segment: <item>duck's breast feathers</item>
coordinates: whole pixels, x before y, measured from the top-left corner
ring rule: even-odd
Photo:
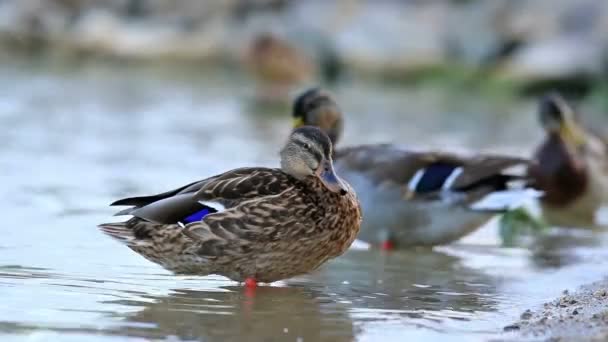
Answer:
[[[468,156],[443,152],[411,151],[392,145],[384,144],[382,145],[365,145],[339,150],[336,154],[336,166],[341,171],[363,173],[375,183],[380,184],[393,184],[397,186],[408,186],[413,192],[424,192],[437,191],[443,189],[461,189],[466,188],[480,181],[499,175],[508,175],[514,178],[516,173],[523,173],[525,168],[531,162],[521,158],[495,155],[486,155]],[[509,172],[518,166],[523,166],[515,173]]]

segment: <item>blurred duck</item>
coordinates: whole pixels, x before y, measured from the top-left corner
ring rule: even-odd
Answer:
[[[254,38],[249,47],[246,57],[246,64],[253,75],[258,82],[260,87],[261,97],[273,99],[276,98],[285,98],[292,88],[313,80],[316,72],[314,64],[312,60],[306,56],[298,49],[287,41],[269,33],[263,33]]]
[[[595,215],[600,206],[608,200],[608,156],[606,142],[577,123],[577,115],[574,110],[563,97],[555,93],[551,93],[542,98],[539,105],[539,119],[546,133],[545,140],[538,148],[534,156],[536,163],[529,168],[529,174],[534,178],[538,188],[543,191],[544,195],[541,202],[544,216],[548,223],[555,225],[568,226],[589,226],[595,224]]]
[[[526,188],[525,168],[531,163],[527,159],[498,155],[481,155],[467,156],[435,151],[413,151],[389,144],[357,146],[336,150],[334,157],[336,169],[356,190],[362,206],[364,218],[359,239],[383,248],[422,246],[431,246],[450,243],[470,233],[494,216],[520,204],[525,199],[538,195],[536,191]],[[341,110],[329,94],[319,89],[311,89],[300,95],[295,101],[293,107],[294,129],[306,125],[315,125],[325,131],[335,144],[340,137],[343,129],[343,118]]]
[[[158,195],[128,198],[116,201],[112,205],[132,207],[121,211],[116,215],[133,215],[127,222],[101,224],[100,229],[150,260],[177,274],[192,274],[196,275],[219,274],[237,281],[249,281],[271,282],[291,277],[311,271],[330,259],[338,256],[348,249],[360,229],[361,211],[354,191],[333,172],[331,140],[316,127],[303,127],[293,131],[281,153],[281,169],[254,167],[236,169]]]
[[[312,32],[301,32],[298,36],[298,46],[293,45],[288,40],[269,33],[263,33],[255,36],[248,48],[245,59],[246,65],[259,84],[258,91],[260,92],[259,97],[271,100],[284,100],[289,98],[288,93],[295,88],[316,80],[321,80],[329,84],[336,83],[345,71],[338,52],[334,44],[323,35]]]

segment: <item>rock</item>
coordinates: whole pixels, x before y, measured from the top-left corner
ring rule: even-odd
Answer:
[[[523,313],[521,314],[520,318],[523,320],[527,320],[531,318],[532,317],[532,313],[531,310],[527,309],[529,310],[527,310]]]
[[[516,331],[520,330],[520,326],[517,324],[513,324],[511,325],[506,326],[502,329],[506,332],[512,331]]]
[[[65,1],[61,0],[22,0],[18,1],[0,1],[0,36],[6,44],[27,41],[42,48],[59,48],[77,53],[84,52],[115,57],[183,61],[236,61],[245,42],[254,34],[265,31],[302,37],[313,32],[329,42],[331,54],[347,68],[394,77],[436,76],[438,72],[448,73],[463,66],[474,71],[479,68],[502,79],[513,80],[525,86],[561,82],[584,86],[601,78],[608,30],[608,2],[560,0],[548,1],[521,0],[471,1],[438,0],[434,1],[322,1],[248,0],[218,1],[184,0],[180,1],[134,0]],[[330,74],[338,64],[328,64]]]

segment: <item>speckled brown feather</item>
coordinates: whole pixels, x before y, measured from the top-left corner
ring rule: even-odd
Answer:
[[[218,201],[225,205],[232,206],[246,200],[259,197],[278,194],[293,186],[295,179],[278,169],[266,168],[256,167],[258,168],[241,168],[233,170],[207,180],[198,188],[195,197],[197,200],[208,201]]]
[[[205,275],[215,273],[240,281],[248,277],[264,282],[270,282],[309,272],[328,260],[343,253],[355,239],[360,227],[361,211],[352,188],[346,196],[342,196],[329,192],[315,176],[308,177],[302,182],[277,169],[245,168],[231,171],[209,179],[202,184],[194,196],[197,200],[215,200],[229,204],[230,208],[222,212],[208,215],[201,221],[188,224],[183,228],[177,224],[164,225],[150,222],[136,217],[124,223],[105,224],[100,226],[103,231],[128,245],[134,251],[176,273]]]

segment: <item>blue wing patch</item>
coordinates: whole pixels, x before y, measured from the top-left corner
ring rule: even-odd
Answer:
[[[442,189],[445,183],[458,167],[454,165],[442,163],[438,163],[430,165],[423,170],[421,176],[419,176],[417,183],[413,184],[413,190],[417,193],[434,192]]]
[[[198,221],[202,220],[205,216],[211,213],[218,212],[214,209],[209,207],[206,207],[188,216],[181,221],[184,223],[189,223]]]

